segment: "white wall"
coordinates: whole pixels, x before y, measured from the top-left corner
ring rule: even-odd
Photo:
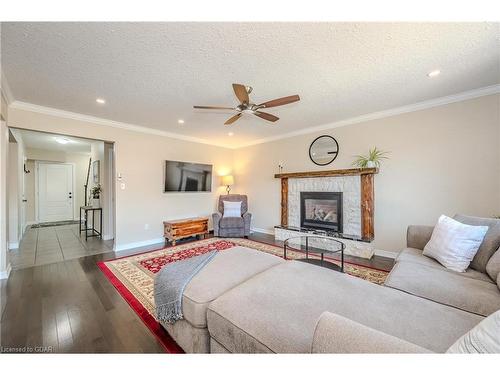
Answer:
[[[79,215],[79,207],[84,205],[84,185],[86,178],[90,154],[82,153],[77,153],[54,151],[42,149],[26,148],[26,156],[28,159],[27,168],[32,172],[26,175],[26,198],[28,202],[26,203],[27,214],[27,222],[37,222],[35,206],[35,186],[36,184],[35,161],[41,161],[60,162],[71,163],[75,165],[75,184],[73,193],[74,205],[74,220],[78,219]]]
[[[17,248],[20,236],[19,227],[20,216],[19,197],[20,191],[18,173],[19,173],[18,166],[19,149],[17,142],[9,142],[8,159],[7,192],[7,202],[8,206],[7,210],[8,222],[7,227],[8,235],[9,249]]]
[[[253,227],[269,230],[280,223],[280,180],[273,177],[278,171],[278,163],[283,160],[286,172],[350,168],[355,154],[366,154],[369,148],[374,146],[391,152],[390,159],[383,163],[380,173],[375,178],[375,247],[380,250],[399,251],[405,244],[406,227],[410,224],[434,224],[440,214],[452,215],[458,212],[489,217],[500,212],[500,94],[476,99],[338,128],[327,131],[289,138],[239,149],[235,153],[234,174],[238,185],[237,192],[249,194],[249,209],[253,214]],[[324,134],[333,135],[339,143],[340,154],[332,164],[324,167],[317,166],[310,161],[308,154],[309,145],[318,136]],[[278,125],[286,128],[286,122]]]
[[[10,266],[7,257],[8,242],[7,229],[7,169],[8,149],[9,145],[8,138],[8,130],[5,122],[0,119],[0,279],[5,278],[8,276]]]
[[[34,130],[39,130],[114,142],[116,174],[122,174],[125,190],[120,189],[120,182],[116,180],[116,243],[118,247],[137,246],[161,239],[163,231],[162,220],[212,214],[217,196],[225,191],[216,175],[233,171],[236,183],[233,191],[248,194],[250,210],[253,214],[253,227],[270,230],[280,222],[280,183],[273,177],[278,171],[278,161],[284,161],[286,172],[346,168],[350,167],[354,155],[366,153],[370,147],[376,146],[391,152],[389,160],[385,162],[375,180],[375,247],[382,250],[397,251],[404,246],[406,226],[413,223],[433,224],[441,213],[452,215],[457,212],[485,216],[500,214],[500,127],[499,94],[329,130],[234,150],[106,126],[94,123],[13,108],[9,108],[9,125]],[[213,193],[162,193],[163,162],[167,159],[214,164]],[[340,155],[334,163],[325,167],[316,166],[308,158],[309,143],[321,134],[332,134],[340,143]],[[286,130],[286,122],[278,124]]]
[[[214,212],[218,195],[224,192],[224,187],[219,186],[220,181],[216,174],[230,173],[233,162],[233,151],[225,148],[202,144],[161,136],[141,133],[129,130],[110,127],[90,122],[60,117],[12,108],[9,111],[9,126],[103,140],[114,144],[115,152],[115,170],[122,175],[125,189],[121,189],[118,181],[115,195],[116,219],[115,245],[120,249],[129,246],[136,246],[161,240],[163,235],[163,220],[203,215],[210,216]],[[166,159],[213,164],[214,172],[212,193],[163,193],[163,166]]]
[[[25,198],[25,176],[24,171],[25,149],[24,142],[20,133],[11,128],[9,136],[9,154],[7,178],[8,182],[7,190],[8,198],[8,225],[9,249],[17,248],[26,227],[26,209],[24,200]]]

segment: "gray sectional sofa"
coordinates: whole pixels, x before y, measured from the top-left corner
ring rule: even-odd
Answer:
[[[500,275],[494,282],[492,277],[500,265],[500,251],[490,249],[500,244],[500,221],[488,223],[490,227],[481,250],[490,252],[488,257],[478,252],[482,262],[474,262],[470,265],[485,271],[472,268],[462,274],[447,270],[438,263],[422,255],[422,251],[432,232],[432,227],[411,226],[408,231],[408,248],[402,251],[384,286],[380,286],[352,276],[298,261],[284,261],[277,257],[251,249],[239,247],[221,252],[191,281],[185,291],[183,301],[184,320],[165,326],[167,330],[185,351],[199,353],[285,353],[412,352],[445,352],[454,342],[488,315],[500,308]]]
[[[500,219],[487,219],[456,215],[455,220],[476,225],[488,225],[489,229],[479,250],[466,272],[462,273],[449,270],[436,261],[422,254],[422,250],[430,239],[433,230],[433,226],[409,226],[407,234],[407,248],[401,251],[396,260],[396,264],[386,280],[385,285],[416,296],[482,316],[487,316],[500,309],[500,250]]]

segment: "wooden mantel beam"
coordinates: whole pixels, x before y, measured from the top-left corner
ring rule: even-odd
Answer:
[[[274,177],[277,178],[300,178],[323,177],[348,176],[359,175],[370,175],[378,173],[378,168],[354,168],[350,169],[345,169],[331,170],[319,171],[297,172],[285,173],[275,174]]]

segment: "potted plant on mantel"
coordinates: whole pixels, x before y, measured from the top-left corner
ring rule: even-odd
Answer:
[[[369,152],[367,156],[357,155],[355,161],[354,159],[353,166],[360,168],[380,168],[381,160],[389,158],[386,156],[388,152],[377,149],[377,147],[372,148],[374,149],[369,149]]]
[[[91,188],[90,193],[90,194],[92,198],[92,206],[97,208],[100,207],[100,194],[102,190],[101,186],[102,185],[98,184]]]

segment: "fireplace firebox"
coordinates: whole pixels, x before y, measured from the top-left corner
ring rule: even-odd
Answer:
[[[300,217],[301,227],[321,230],[332,231],[342,233],[342,192],[301,192],[300,197],[301,213]]]

